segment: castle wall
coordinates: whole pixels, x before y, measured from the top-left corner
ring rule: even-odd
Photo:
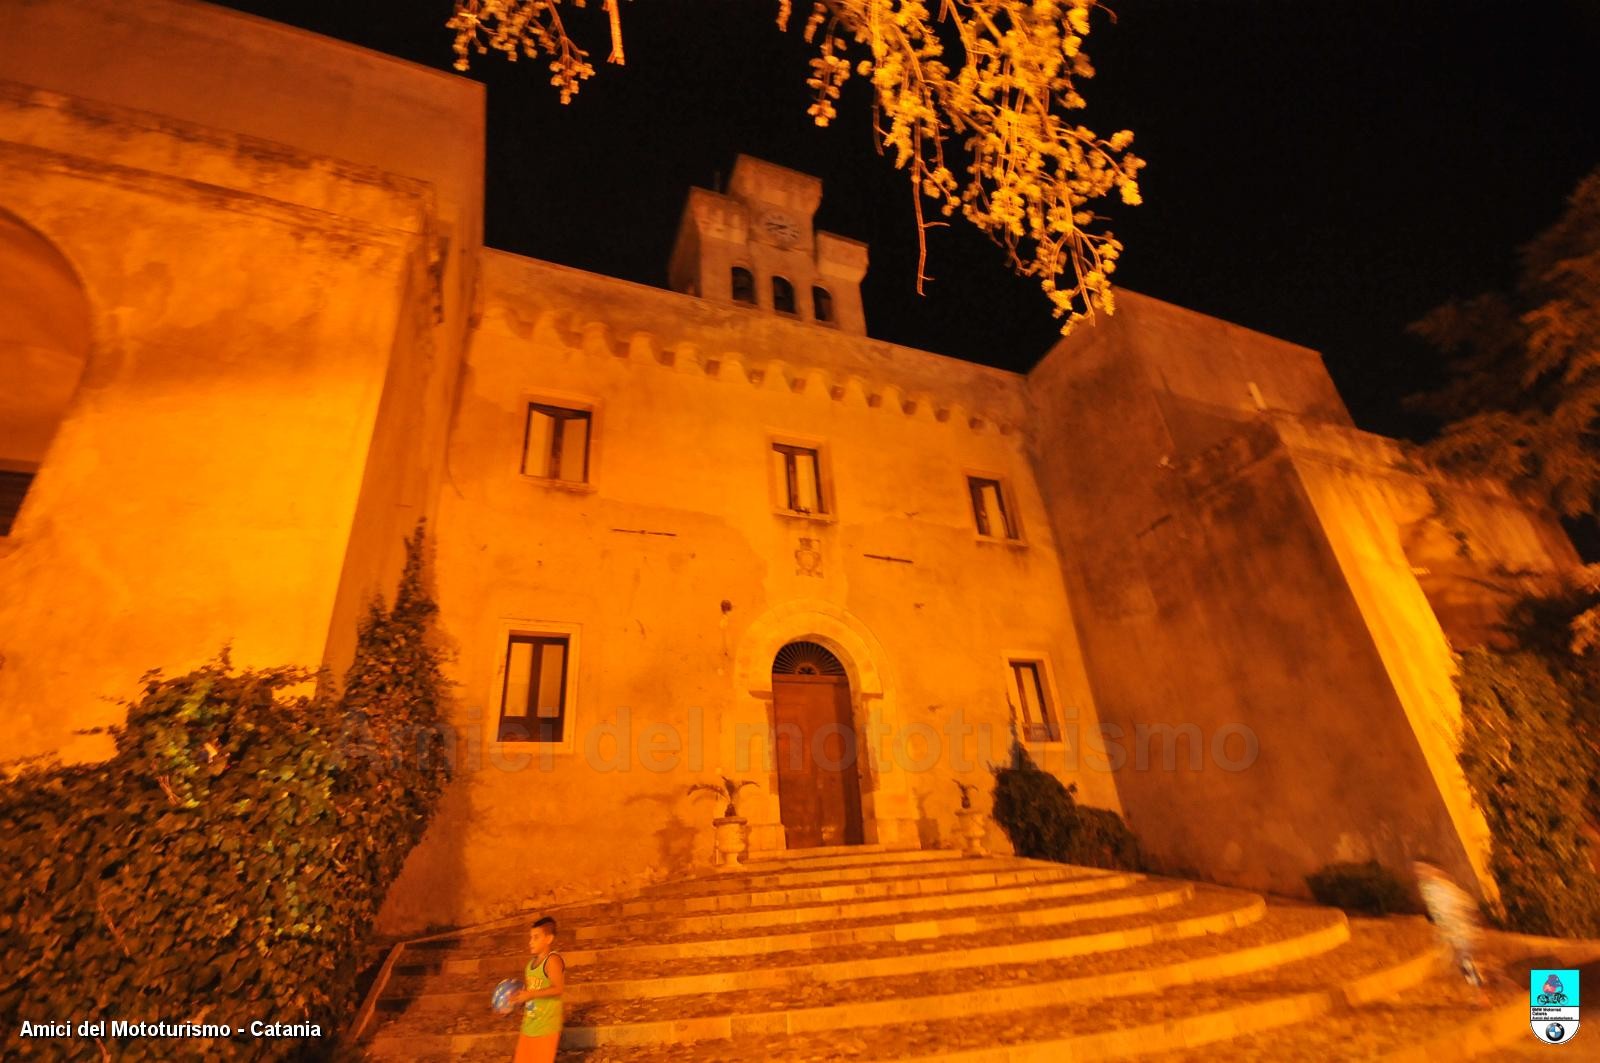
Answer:
[[[1167,861],[1225,882],[1303,895],[1303,875],[1330,861],[1377,858],[1393,866],[1425,850],[1470,881],[1481,867],[1468,853],[1482,843],[1424,718],[1452,694],[1443,641],[1419,592],[1396,604],[1397,586],[1352,562],[1348,548],[1381,499],[1330,509],[1325,479],[1307,478],[1304,458],[1279,434],[1305,422],[1341,432],[1347,419],[1314,353],[1232,327],[1194,323],[1198,315],[1134,296],[1120,313],[1059,345],[1029,378],[1035,413],[1034,462],[1063,546],[1067,581],[1099,709],[1130,747],[1117,781],[1133,827]],[[1402,613],[1416,623],[1384,626]]]
[[[330,614],[310,622],[319,629],[297,645],[295,662],[344,669],[353,647],[356,619],[373,593],[391,592],[400,567],[402,538],[431,508],[470,310],[483,214],[484,89],[477,83],[273,22],[189,0],[37,0],[0,6],[0,77],[81,100],[84,120],[112,121],[127,110],[148,112],[151,122],[220,131],[251,141],[248,149],[227,149],[278,164],[271,183],[250,187],[251,196],[295,199],[304,187],[320,194],[312,208],[334,220],[354,210],[347,198],[392,175],[408,182],[407,196],[422,196],[421,217],[408,223],[415,235],[415,261],[396,271],[317,293],[310,274],[252,272],[254,284],[299,290],[320,314],[322,303],[350,301],[352,311],[378,287],[393,315],[382,344],[391,362],[379,377],[383,398],[365,447],[350,452],[361,487]],[[233,178],[214,174],[204,152],[190,148],[186,133],[176,139],[185,155],[172,174],[191,179],[194,189]],[[248,244],[235,253],[248,261]]]
[[[91,339],[85,372],[9,536],[0,540],[0,702],[7,709],[9,750],[16,756],[65,748],[67,758],[104,754],[105,740],[73,738],[73,729],[120,721],[123,710],[105,699],[132,696],[144,670],[191,668],[230,643],[239,664],[317,663],[321,658],[408,276],[429,206],[424,186],[246,138],[10,84],[0,84],[0,205],[59,249],[83,284]]]
[[[866,758],[863,801],[869,841],[916,846],[951,840],[959,779],[990,789],[989,761],[1003,758],[1008,739],[1007,655],[1045,658],[1072,742],[1034,748],[1094,805],[1119,807],[1111,777],[1078,757],[1078,731],[1097,727],[1059,574],[1056,544],[1022,447],[1020,379],[1012,374],[498,253],[486,254],[483,323],[474,336],[440,505],[438,575],[443,628],[455,641],[463,769],[443,812],[410,862],[382,918],[390,928],[485,916],[512,905],[626,886],[707,860],[716,802],[687,788],[726,773],[760,782],[742,801],[757,847],[782,845],[774,778],[765,761],[773,653],[791,639],[821,640],[846,663]],[[563,751],[495,741],[508,630],[568,632],[573,647],[575,740]],[[558,485],[520,475],[526,403],[538,401],[592,405],[591,485]],[[772,435],[819,443],[831,475],[832,512],[825,521],[777,513],[767,457]],[[1010,478],[1026,545],[978,541],[964,479],[969,470]]]

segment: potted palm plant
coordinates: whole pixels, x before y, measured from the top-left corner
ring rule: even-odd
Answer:
[[[726,803],[723,815],[713,820],[715,831],[715,862],[724,869],[736,868],[742,863],[748,847],[747,820],[738,814],[737,805],[738,798],[743,788],[759,785],[751,780],[736,780],[723,775],[721,784],[695,783],[689,789],[690,795],[702,791],[714,794]]]
[[[979,787],[956,780],[955,785],[959,788],[961,795],[961,803],[957,812],[959,824],[959,834],[962,844],[962,851],[965,856],[987,856],[985,841],[987,832],[987,816],[979,809],[972,806],[971,796]]]

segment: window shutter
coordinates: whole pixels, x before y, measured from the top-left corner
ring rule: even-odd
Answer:
[[[523,465],[523,474],[548,478],[551,474],[551,457],[554,440],[555,418],[537,407],[530,407],[528,418]]]
[[[505,717],[522,718],[528,715],[529,692],[533,663],[533,645],[526,640],[513,640],[509,647],[506,676],[505,699],[502,712]]]
[[[562,433],[558,467],[555,475],[561,480],[580,483],[587,481],[586,471],[589,429],[589,417],[584,413],[562,418],[560,422]]]

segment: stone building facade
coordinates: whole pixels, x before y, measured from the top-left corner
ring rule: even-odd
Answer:
[[[1451,649],[1483,639],[1507,593],[1576,559],[1558,525],[1491,484],[1457,482],[1403,461],[1394,442],[1356,430],[1315,352],[1131,293],[1019,375],[869,339],[859,288],[869,249],[811,224],[824,190],[813,177],[741,157],[725,192],[691,190],[662,290],[486,249],[482,244],[483,98],[478,85],[200,3],[44,0],[0,8],[0,546],[0,703],[12,752],[95,759],[105,748],[75,730],[114,721],[143,670],[193,667],[227,642],[239,664],[346,664],[360,605],[395,580],[404,532],[429,517],[443,635],[452,646],[458,779],[384,912],[391,929],[482,918],[521,904],[623,887],[709,861],[716,804],[688,787],[726,775],[756,783],[740,799],[755,846],[948,843],[961,783],[984,785],[1016,727],[1037,758],[1093,804],[1118,810],[1168,865],[1231,883],[1294,894],[1323,862],[1428,852],[1487,890],[1485,830],[1455,763]],[[91,62],[75,50],[86,33],[100,42]]]

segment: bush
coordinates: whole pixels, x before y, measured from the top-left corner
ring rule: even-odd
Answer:
[[[1414,887],[1394,872],[1374,860],[1365,863],[1347,862],[1329,864],[1306,878],[1307,885],[1318,903],[1357,913],[1377,916],[1420,913],[1423,909]]]
[[[996,769],[992,814],[1019,856],[1100,868],[1138,870],[1143,864],[1137,840],[1118,815],[1110,810],[1078,806],[1075,800],[1076,784],[1064,785],[1056,776],[1037,767],[1019,742],[1013,742],[1010,766]]]
[[[1596,762],[1595,751],[1576,728],[1570,688],[1555,678],[1545,656],[1528,648],[1502,652],[1477,649],[1463,654],[1457,682],[1463,705],[1463,733],[1459,758],[1475,801],[1486,817],[1492,838],[1490,866],[1504,905],[1496,920],[1512,930],[1543,935],[1590,937],[1600,934],[1600,876],[1595,875],[1591,848],[1583,832]]]
[[[0,933],[4,933],[7,981],[0,993],[0,1019],[13,1039],[6,1054],[156,1060],[197,1053],[208,1058],[305,1059],[327,1053],[351,1000],[361,946],[407,852],[418,842],[449,773],[438,718],[443,679],[425,633],[435,607],[421,585],[421,528],[407,541],[407,564],[393,611],[376,602],[364,622],[343,697],[301,693],[316,676],[298,668],[234,671],[225,652],[214,662],[178,678],[146,675],[144,693],[114,732],[117,753],[105,764],[29,770],[0,786],[0,849],[11,872],[0,886]],[[21,1019],[103,1018],[134,1022],[303,1023],[320,1025],[321,1038],[171,1040],[167,1038],[23,1041],[16,1037]]]

